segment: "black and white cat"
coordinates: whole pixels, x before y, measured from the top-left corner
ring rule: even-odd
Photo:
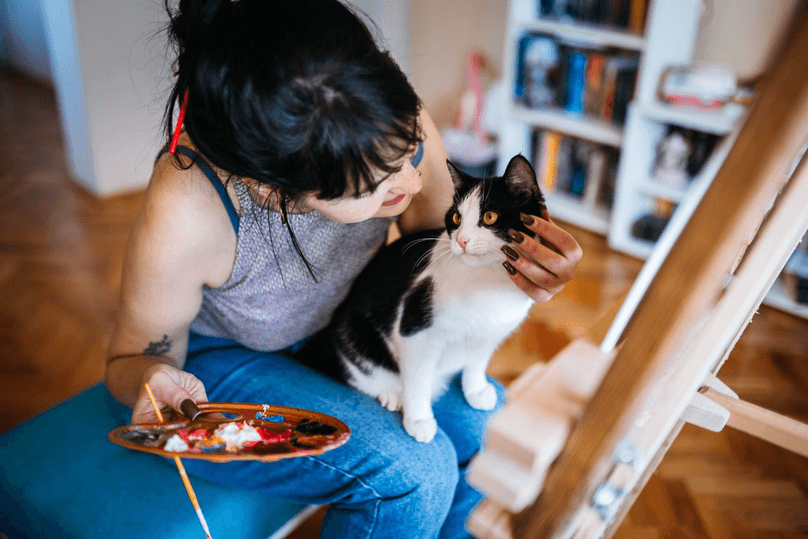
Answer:
[[[495,349],[525,318],[533,301],[511,281],[502,265],[506,259],[500,247],[511,242],[509,229],[533,236],[521,221],[520,214],[540,215],[544,202],[533,169],[527,159],[519,155],[510,161],[503,177],[476,178],[466,174],[447,161],[455,188],[454,204],[445,216],[445,228],[408,235],[381,249],[355,281],[347,297],[335,312],[330,326],[317,341],[318,355],[322,358],[323,346],[338,362],[330,372],[358,390],[375,398],[390,411],[403,410],[403,428],[419,442],[431,442],[437,428],[431,405],[433,400],[444,392],[448,382],[460,372],[463,394],[471,407],[482,410],[494,409],[497,398],[495,389],[484,373]]]

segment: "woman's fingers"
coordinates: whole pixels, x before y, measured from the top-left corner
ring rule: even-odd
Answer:
[[[207,402],[207,396],[203,385],[197,378],[190,374],[168,365],[160,364],[149,368],[144,375],[144,383],[148,382],[156,401],[157,406],[162,410],[172,409],[183,412],[183,402],[189,400],[195,403],[202,402]],[[157,417],[145,389],[141,387],[133,412],[132,423],[157,422]]]
[[[544,219],[536,216],[523,215],[523,221],[526,227],[536,234],[536,239],[515,231],[511,231],[512,244],[504,246],[502,250],[508,259],[504,265],[515,284],[537,302],[546,301],[561,290],[566,283],[571,280],[582,257],[582,249],[571,235],[553,223],[544,209]]]
[[[556,248],[559,255],[568,260],[573,264],[573,270],[582,257],[582,251],[579,245],[572,235],[563,229],[557,226],[550,218],[545,209],[544,212],[547,218],[539,218],[535,216],[527,215],[522,216],[523,222],[527,228],[534,232],[537,236],[546,241]]]

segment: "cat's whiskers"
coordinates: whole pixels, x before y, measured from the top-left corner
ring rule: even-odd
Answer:
[[[431,267],[443,258],[448,257],[442,262],[443,263],[434,274],[436,277],[442,270],[451,258],[446,256],[453,254],[449,247],[445,247],[442,253],[430,260],[430,262],[426,269],[426,270],[431,269]],[[437,249],[435,251],[437,254]]]
[[[418,243],[422,242],[433,241],[436,239],[441,239],[439,238],[434,238],[429,237],[425,238],[422,238],[410,241],[410,242],[404,247],[402,252],[405,252]]]
[[[434,240],[436,244],[436,247],[439,242],[449,243],[451,241],[443,237],[436,238],[429,238],[425,239],[415,240],[406,246],[403,251],[405,251],[419,241]],[[425,258],[429,256],[433,250],[427,250],[418,260],[415,265],[416,269],[422,263]]]

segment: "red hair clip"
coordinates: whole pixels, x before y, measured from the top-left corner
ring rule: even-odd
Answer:
[[[186,111],[187,104],[188,98],[188,91],[187,87],[184,93],[182,104],[179,111],[177,123],[172,139],[169,149],[170,154],[175,154],[182,128]]]

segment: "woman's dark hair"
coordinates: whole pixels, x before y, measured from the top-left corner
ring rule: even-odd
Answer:
[[[395,172],[390,164],[405,155],[421,137],[418,120],[420,100],[391,56],[378,48],[369,30],[353,12],[337,0],[180,0],[177,11],[170,10],[170,0],[165,3],[171,19],[168,31],[177,48],[176,79],[164,116],[165,135],[169,140],[174,130],[174,107],[188,89],[188,105],[184,123],[186,131],[203,156],[218,167],[234,175],[251,179],[276,187],[287,201],[313,192],[321,199],[336,199],[347,193],[374,189],[373,171]]]
[[[172,0],[164,0],[170,19],[168,32],[177,54],[174,68],[176,79],[164,115],[164,128],[167,141],[173,135],[175,106],[187,90],[188,98],[184,127],[200,153],[212,164],[228,173],[272,186],[281,209],[310,193],[325,200],[375,189],[374,171],[395,172],[391,164],[400,159],[422,138],[418,118],[420,100],[390,54],[379,49],[368,28],[355,13],[337,0],[180,0],[177,9],[171,9]],[[287,220],[287,227],[294,245],[311,274],[314,269],[301,251]]]

